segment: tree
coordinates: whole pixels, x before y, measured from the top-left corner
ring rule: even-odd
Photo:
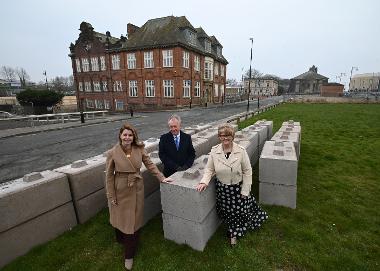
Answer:
[[[26,87],[26,80],[29,80],[30,78],[30,76],[29,76],[24,68],[17,68],[15,71],[20,80],[21,87]]]
[[[256,79],[262,77],[263,75],[259,70],[253,69],[252,69],[251,73],[251,77],[252,79]],[[249,71],[248,69],[245,73],[244,77],[246,78],[244,79],[249,79]]]
[[[226,84],[231,86],[235,86],[239,84],[237,82],[236,79],[227,79]]]
[[[28,89],[26,90],[21,92],[15,95],[18,101],[21,105],[27,105],[31,104],[34,106],[44,106],[48,107],[53,106],[58,103],[62,101],[64,94],[44,89]]]
[[[0,70],[0,75],[1,73],[2,78],[10,82],[10,81],[14,81],[16,78],[16,71],[12,67],[6,66],[2,66]]]

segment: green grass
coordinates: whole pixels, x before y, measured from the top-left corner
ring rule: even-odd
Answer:
[[[274,206],[262,206],[268,213],[270,217],[260,230],[248,234],[241,240],[236,248],[231,249],[226,240],[223,227],[219,228],[207,245],[204,252],[197,252],[184,245],[179,245],[164,239],[160,214],[143,228],[139,250],[135,260],[134,270],[331,270],[380,270],[380,186],[379,182],[380,170],[380,105],[334,104],[285,104],[239,124],[240,129],[262,118],[274,121],[274,128],[276,132],[283,122],[290,119],[301,122],[302,128],[301,154],[298,171],[297,210]],[[54,240],[36,248],[26,255],[6,266],[3,270],[123,270],[122,249],[114,240],[114,231],[108,223],[108,211],[104,210],[86,224],[78,226]],[[254,194],[257,194],[258,173],[256,164],[254,178]]]

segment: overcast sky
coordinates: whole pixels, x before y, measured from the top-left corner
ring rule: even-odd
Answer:
[[[341,79],[343,84],[348,82],[352,65],[360,69],[354,73],[365,73],[380,72],[380,0],[316,0],[312,1],[302,0],[236,0],[232,1],[198,0],[180,1],[169,0],[151,1],[141,0],[137,1],[109,0],[105,1],[89,0],[7,0],[1,4],[0,26],[1,30],[0,57],[0,66],[24,67],[33,81],[45,80],[43,73],[45,69],[49,80],[56,76],[67,76],[72,74],[71,62],[68,56],[70,43],[75,41],[79,35],[79,26],[82,21],[90,22],[96,31],[104,33],[109,30],[112,36],[119,37],[127,32],[127,22],[141,27],[147,20],[172,15],[186,17],[194,27],[202,27],[209,36],[214,35],[223,46],[223,54],[229,62],[227,69],[227,78],[240,80],[243,70],[249,70],[251,43],[249,37],[254,38],[252,67],[263,73],[273,74],[283,78],[292,78],[308,70],[313,65],[317,65],[319,73],[330,78],[330,82],[338,81],[335,76],[346,73]]]

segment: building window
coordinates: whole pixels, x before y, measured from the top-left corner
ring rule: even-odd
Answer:
[[[122,87],[122,82],[120,81],[114,81],[113,87],[113,91],[115,92],[119,92],[123,90]]]
[[[215,75],[219,75],[219,67],[218,63],[215,63],[214,69],[214,73]]]
[[[196,97],[200,97],[200,83],[201,82],[197,81],[195,83],[195,91],[194,96]]]
[[[224,77],[225,70],[225,66],[224,65],[220,65],[220,76]]]
[[[214,96],[217,97],[219,96],[219,88],[218,84],[215,84],[214,87]]]
[[[164,97],[174,97],[174,84],[173,80],[163,80],[164,93]]]
[[[112,55],[112,69],[115,70],[119,70],[120,68],[120,56],[118,55]]]
[[[100,67],[102,71],[105,71],[106,70],[105,57],[106,56],[101,56],[100,59]]]
[[[211,80],[213,79],[213,66],[212,62],[206,61],[205,60],[204,78],[204,79]]]
[[[93,83],[94,91],[100,92],[101,90],[100,86],[100,82],[96,81],[94,82]]]
[[[194,56],[194,70],[196,71],[200,71],[200,57],[198,56]]]
[[[124,102],[120,100],[115,100],[116,111],[117,110],[124,110]]]
[[[102,83],[103,89],[103,91],[106,91],[104,92],[108,91],[107,81],[103,81]]]
[[[184,98],[188,98],[190,97],[191,81],[189,80],[183,80],[183,96]]]
[[[94,71],[99,71],[99,67],[98,58],[96,57],[92,57],[91,60],[91,70]]]
[[[209,53],[211,53],[211,42],[207,40],[205,40],[205,51]]]
[[[94,104],[93,100],[87,99],[86,100],[86,107],[89,108],[94,108]]]
[[[135,97],[139,96],[136,94],[138,93],[137,82],[136,80],[133,80],[129,81],[129,96],[131,97]]]
[[[83,90],[83,82],[79,82],[78,85],[78,90],[82,92]]]
[[[104,108],[106,109],[110,109],[110,102],[108,100],[104,100]]]
[[[195,45],[196,45],[196,34],[189,30],[188,32],[189,34],[188,33],[189,37],[189,40],[190,44]]]
[[[87,58],[82,58],[82,66],[83,72],[88,72],[89,70],[89,62]]]
[[[155,95],[155,93],[154,80],[145,80],[145,85],[146,97],[154,97]]]
[[[173,50],[164,50],[162,51],[163,55],[163,67],[173,67]]]
[[[223,98],[224,96],[224,85],[220,85],[221,95]]]
[[[183,67],[185,68],[189,68],[189,54],[190,56],[189,52],[185,51],[183,51]]]
[[[220,46],[217,46],[217,56],[220,57],[222,56],[222,50]]]
[[[135,69],[136,67],[136,58],[135,53],[128,53],[127,56],[127,61],[128,69]]]
[[[144,68],[154,68],[153,53],[153,51],[148,51],[150,52],[144,52]]]
[[[95,100],[95,108],[99,109],[103,109],[104,105],[103,106],[103,101],[101,100]]]
[[[81,72],[80,59],[76,58],[78,59],[75,59],[76,67],[77,72]]]
[[[85,92],[91,92],[91,82],[86,82],[84,83],[85,85]]]

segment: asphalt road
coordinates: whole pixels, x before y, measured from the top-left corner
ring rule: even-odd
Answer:
[[[50,131],[33,134],[0,139],[0,183],[12,180],[23,176],[28,173],[54,169],[71,163],[76,160],[85,159],[102,153],[112,147],[117,141],[117,135],[123,121],[116,121],[80,127],[71,128],[60,130]],[[185,111],[180,111],[145,113],[138,113],[141,117],[127,120],[137,128],[140,140],[145,140],[151,137],[157,138],[168,130],[167,125],[167,119],[171,114],[176,113],[182,117],[182,127],[211,122],[242,112],[246,110],[246,103],[218,106],[217,107],[203,108],[196,108]],[[256,104],[251,102],[250,109],[256,108]],[[270,99],[261,101],[262,105],[268,103]]]

